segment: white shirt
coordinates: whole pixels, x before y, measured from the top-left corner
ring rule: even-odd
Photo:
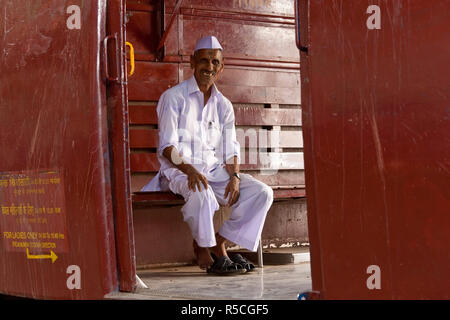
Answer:
[[[170,146],[174,146],[180,154],[185,162],[192,164],[199,172],[205,173],[225,164],[227,160],[236,156],[240,159],[240,146],[236,138],[234,109],[230,101],[213,85],[211,89],[211,96],[204,107],[204,97],[198,86],[194,76],[167,90],[161,95],[157,108],[159,131],[159,137],[158,158],[160,165],[159,173],[141,191],[148,191],[167,190],[167,187],[161,185],[160,179],[165,177],[170,178],[175,171],[180,171],[162,155],[163,150]]]

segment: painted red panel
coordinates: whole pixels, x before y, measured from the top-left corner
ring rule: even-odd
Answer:
[[[192,54],[196,42],[198,38],[209,34],[220,35],[220,40],[226,54],[232,57],[247,58],[257,58],[263,60],[277,60],[294,62],[298,63],[298,51],[295,46],[295,32],[293,19],[288,23],[281,25],[278,23],[256,22],[245,20],[246,16],[243,16],[241,20],[222,19],[184,15],[183,18],[183,40],[181,50],[181,54],[186,55]],[[196,33],[191,31],[196,29]],[[283,50],[279,50],[282,46]]]
[[[136,55],[154,53],[159,41],[157,32],[154,32],[154,30],[158,29],[158,25],[157,12],[153,10],[155,8],[151,7],[152,11],[131,11],[131,8],[127,8],[129,11],[127,26],[127,41],[132,43]]]
[[[302,53],[302,87],[305,160],[311,247],[313,288],[319,291],[322,298],[337,299],[449,299],[450,236],[447,229],[450,224],[450,120],[449,105],[450,87],[448,58],[450,54],[450,45],[448,41],[450,1],[373,1],[380,9],[380,29],[369,29],[366,22],[373,13],[367,14],[369,2],[336,0],[309,0],[308,13],[302,14],[310,19],[300,21],[303,36],[309,29],[308,39],[302,39],[302,45],[308,47],[308,54]],[[370,288],[366,283],[373,272],[366,272],[370,266],[378,266],[380,270],[380,287]]]
[[[189,7],[213,10],[222,11],[229,11],[247,14],[251,13],[252,14],[267,15],[287,17],[293,17],[293,2],[290,0],[235,0],[224,1],[210,0],[191,0],[183,5],[185,7]],[[169,11],[173,8],[177,0],[165,0]],[[149,3],[155,0],[148,0]]]
[[[175,85],[179,82],[178,68],[178,64],[168,63],[142,62],[137,61],[136,64],[135,74],[128,79],[128,97],[130,101],[157,101],[163,92],[169,88]]]
[[[157,158],[157,154],[155,153],[141,153],[131,152],[130,155],[130,162],[131,172],[154,172],[158,171],[160,166]]]
[[[159,144],[159,140],[158,131],[157,129],[141,130],[143,129],[130,129],[130,148],[157,148]]]
[[[4,27],[0,28],[0,45],[2,52],[0,59],[0,126],[2,130],[0,137],[1,178],[8,176],[8,185],[2,183],[0,200],[2,207],[9,207],[9,217],[3,209],[0,227],[0,293],[38,298],[57,299],[97,299],[118,288],[117,278],[108,149],[108,137],[105,87],[100,76],[100,44],[104,37],[105,1],[37,1],[18,0],[0,2]],[[66,11],[71,4],[80,7],[81,29],[68,29],[66,22],[70,15]],[[8,239],[10,231],[18,232],[22,249],[12,250]],[[20,214],[19,204],[26,205],[26,216],[23,206]],[[77,273],[80,281],[77,287]]]
[[[130,124],[151,124],[156,125],[158,122],[157,114],[156,109],[156,105],[147,106],[139,105],[130,105],[129,108],[129,118]]]
[[[298,70],[286,70],[275,68],[253,68],[247,67],[227,66],[227,60],[225,60],[225,68],[217,82],[218,89],[229,99],[234,103],[250,103],[259,104],[263,103],[286,104],[301,104],[299,88],[300,82],[300,75]],[[188,65],[184,65],[184,80],[190,77],[193,72]]]

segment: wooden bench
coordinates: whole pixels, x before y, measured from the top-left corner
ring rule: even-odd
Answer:
[[[241,172],[249,173],[270,186],[274,192],[274,201],[282,201],[305,198],[305,186],[301,183],[295,183],[295,173],[303,172],[303,162],[301,126],[301,110],[297,108],[282,109],[275,105],[242,105],[235,108],[237,135],[238,139],[241,144]],[[132,184],[132,188],[142,187],[143,183],[149,181],[159,171],[159,163],[157,159],[158,137],[156,105],[147,103],[136,103],[130,102],[129,108],[130,140],[130,164]],[[132,197],[133,208],[152,207],[163,207],[181,205],[185,202],[181,196],[168,192],[142,192],[138,190],[133,190]],[[262,267],[261,241],[258,251],[258,265]],[[281,130],[282,126],[290,130]],[[250,162],[252,156],[255,161]],[[133,180],[140,179],[139,183]],[[257,142],[255,149],[255,138]],[[285,152],[292,150],[295,152]]]

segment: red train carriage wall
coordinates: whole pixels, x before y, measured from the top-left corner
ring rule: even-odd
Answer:
[[[118,289],[117,263],[114,236],[114,225],[111,189],[110,160],[108,154],[108,135],[105,81],[100,73],[100,52],[102,41],[106,37],[105,24],[106,1],[0,1],[2,21],[0,34],[1,52],[0,108],[1,112],[0,157],[1,170],[0,179],[0,229],[1,233],[0,256],[0,293],[46,299],[63,298],[67,299],[102,298],[104,294]]]
[[[301,49],[302,83],[302,99],[309,234],[311,249],[311,270],[314,293],[325,299],[448,299],[450,284],[449,268],[450,264],[450,113],[449,105],[450,87],[448,58],[450,54],[450,45],[448,41],[450,1],[385,1],[303,0],[298,2],[300,17],[299,45]]]

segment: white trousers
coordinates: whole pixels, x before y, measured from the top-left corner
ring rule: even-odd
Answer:
[[[195,191],[189,190],[188,185],[187,175],[178,170],[173,170],[168,178],[170,191],[184,196],[185,204],[181,210],[185,221],[191,229],[192,235],[200,247],[212,247],[216,245],[213,217],[215,212],[219,209],[219,204],[224,205],[229,201],[224,198],[225,189],[230,179],[229,175],[224,167],[218,167],[213,170],[204,174],[210,184],[206,190],[203,185],[201,191]],[[267,213],[273,201],[273,190],[265,184],[246,174],[240,174],[240,196],[237,202],[231,206],[230,218],[222,225],[218,232],[221,236],[234,243],[253,252],[257,249]]]

